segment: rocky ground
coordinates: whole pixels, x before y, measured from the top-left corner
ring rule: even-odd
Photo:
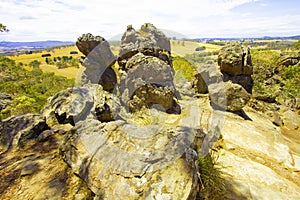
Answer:
[[[275,114],[268,115],[255,109],[260,101],[252,99],[251,95],[253,83],[251,76],[253,72],[249,50],[238,43],[223,48],[219,55],[218,63],[208,62],[200,68],[193,82],[194,86],[178,88],[174,81],[174,70],[172,66],[169,40],[151,24],[144,24],[140,30],[135,30],[132,26],[128,26],[121,43],[120,57],[114,58],[104,38],[85,33],[77,42],[78,47],[86,56],[82,63],[85,68],[78,86],[61,92],[48,99],[48,104],[40,114],[29,114],[11,117],[0,122],[0,199],[203,199],[201,171],[197,163],[198,159],[210,153],[222,171],[221,177],[226,187],[226,195],[221,199],[300,199],[300,132],[300,116],[285,105],[279,106]],[[120,67],[118,74],[111,67],[117,61]],[[3,107],[10,98],[3,94]],[[267,103],[270,107],[275,105]]]

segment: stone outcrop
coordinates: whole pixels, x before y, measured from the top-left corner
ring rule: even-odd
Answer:
[[[210,100],[211,100],[212,105],[225,110],[228,111],[234,112],[235,111],[240,111],[247,104],[250,99],[250,96],[245,89],[241,86],[237,84],[232,83],[231,81],[226,81],[228,82],[223,82],[211,84],[208,87]]]
[[[163,61],[158,58],[151,56],[146,56],[142,53],[138,53],[129,59],[126,64],[125,69],[127,69],[127,73],[121,78],[120,85],[120,91],[122,96],[122,100],[124,104],[128,106],[131,111],[136,111],[143,107],[150,107],[155,104],[162,106],[167,112],[172,113],[180,113],[180,107],[177,103],[177,99],[175,95],[176,91],[173,81],[174,77],[174,71],[172,67]]]
[[[287,66],[285,67],[292,66],[298,64],[299,66],[300,62],[300,56],[296,56],[286,55],[287,56],[282,56],[279,61],[279,64],[282,65]]]
[[[4,109],[4,107],[5,109],[7,105],[11,103],[12,99],[13,98],[9,95],[5,93],[1,93],[0,91],[0,111]]]
[[[86,68],[81,76],[81,86],[88,83],[97,84],[101,84],[104,90],[112,92],[114,90],[117,80],[115,71],[111,67],[115,64],[116,59],[111,50],[108,42],[103,38],[99,36],[94,37],[92,34],[84,34],[77,40],[76,44],[78,48],[86,57],[81,64]]]
[[[127,28],[127,30],[122,37],[121,42],[121,47],[118,60],[119,65],[123,70],[125,66],[128,59],[139,52],[145,55],[157,57],[163,60],[171,66],[170,44],[169,40],[163,33],[150,23],[146,23],[142,25],[140,30],[135,30],[130,24]]]
[[[105,122],[114,120],[117,115],[119,107],[118,99],[114,97],[114,95],[107,92],[103,90],[101,86],[96,84],[88,84],[84,86],[79,88],[74,88],[59,92],[59,93],[48,99],[48,105],[43,109],[43,114],[46,118],[48,123],[55,124],[70,124],[74,126],[77,122],[85,120],[92,112],[93,116],[99,120]]]
[[[103,199],[156,199],[160,198],[173,199],[195,199],[198,183],[195,162],[197,155],[189,146],[191,145],[190,136],[184,129],[180,129],[168,130],[156,125],[140,126],[129,124],[122,120],[104,123],[94,119],[89,119],[84,121],[77,123],[77,130],[71,134],[64,142],[61,147],[61,152],[65,160],[78,176],[85,180],[94,193]]]
[[[5,119],[0,122],[0,154],[2,154],[10,150],[11,148],[16,147],[20,147],[24,146],[27,141],[36,137],[45,130],[49,129],[48,124],[47,126],[45,119],[40,115],[30,114],[26,114],[20,116],[12,117]]]
[[[230,80],[225,82],[223,80],[223,74],[219,70],[217,65],[211,61],[209,61],[203,65],[199,67],[198,71],[199,73],[195,75],[194,82],[194,88],[196,92],[204,94],[208,92],[212,105],[216,108],[220,108],[232,112],[241,110],[248,102],[250,100],[250,96],[245,89],[241,86],[237,84],[231,82]]]
[[[45,130],[45,120],[39,115],[27,114],[22,116],[14,117],[8,119],[0,122],[1,148],[2,149],[3,136],[6,135],[8,140],[4,142],[10,146],[6,151],[0,153],[0,165],[1,169],[0,178],[0,198],[3,199],[92,199],[95,195],[87,186],[83,180],[74,174],[69,166],[64,162],[59,154],[58,147],[64,136],[70,130],[70,126],[64,125],[55,126]]]
[[[172,67],[170,57],[170,42],[164,34],[158,30],[151,24],[143,24],[140,30],[136,31],[130,26],[127,27],[127,31],[123,35],[121,43],[120,56],[118,60],[122,76],[120,82],[120,87],[121,99],[124,105],[131,111],[135,111],[139,110],[143,107],[149,108],[154,105],[158,105],[165,111],[169,113],[179,114],[181,112],[180,107],[177,102],[178,96],[173,82],[175,70]]]
[[[222,48],[219,53],[218,58],[218,64],[220,67],[221,72],[223,73],[224,81],[226,81],[230,80],[234,83],[239,84],[249,93],[252,93],[253,81],[251,77],[253,73],[252,61],[251,60],[250,49],[241,44],[242,43],[234,42],[236,43],[231,43]]]
[[[194,88],[197,93],[204,94],[208,93],[208,85],[215,83],[217,83],[222,82],[222,78],[223,78],[221,73],[216,65],[213,61],[207,61],[206,63],[198,68],[198,72],[195,76],[193,80],[193,82]]]
[[[226,186],[227,194],[222,199],[300,199],[300,162],[299,135],[300,119],[298,115],[286,107],[278,109],[271,120],[265,112],[259,113],[246,105],[249,99],[249,94],[243,86],[225,78],[229,73],[221,72],[214,62],[208,62],[199,69],[197,81],[194,85],[209,94],[195,98],[191,96],[179,99],[173,81],[175,73],[170,63],[170,57],[157,54],[155,49],[166,50],[168,45],[152,24],[146,24],[137,32],[130,26],[122,39],[138,37],[135,43],[124,43],[123,50],[135,45],[139,46],[133,51],[129,50],[123,58],[118,60],[122,63],[119,85],[104,86],[110,79],[110,73],[102,79],[103,73],[89,75],[93,82],[88,81],[81,86],[62,91],[48,99],[48,103],[41,114],[29,114],[11,117],[0,122],[0,199],[184,199],[205,199],[219,194],[203,194],[199,192],[205,187],[204,180],[205,175],[198,159],[210,152],[213,158],[217,157],[217,167],[221,172],[222,181],[218,184]],[[91,43],[81,41],[80,46],[87,55],[84,61],[87,67],[86,75],[91,72],[88,68],[93,61],[96,66],[111,66],[101,59],[96,62],[103,54],[88,58],[105,40],[93,38]],[[146,41],[147,48],[141,48],[139,41]],[[298,100],[289,103],[297,110]],[[234,75],[237,80],[246,74]],[[207,181],[214,181],[214,177],[209,176]],[[105,91],[113,87],[113,93]]]

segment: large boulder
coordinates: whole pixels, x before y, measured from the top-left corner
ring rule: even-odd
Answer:
[[[157,125],[139,126],[128,124],[124,121],[120,120],[106,123],[102,123],[97,120],[92,119],[88,119],[77,124],[77,130],[68,135],[61,146],[61,153],[64,159],[77,175],[82,178],[96,195],[102,199],[195,199],[197,191],[198,183],[196,164],[197,154],[191,147],[190,133],[183,128],[171,129],[165,129]]]
[[[207,61],[206,63],[198,68],[198,72],[195,76],[193,80],[193,82],[194,88],[197,93],[204,94],[208,93],[208,85],[215,83],[223,82],[222,81],[222,74],[219,70],[217,65],[212,61]]]
[[[78,122],[86,119],[90,115],[99,120],[105,122],[114,120],[117,115],[119,106],[118,100],[114,96],[114,95],[104,91],[100,85],[92,84],[88,84],[82,87],[69,89],[60,92],[48,99],[48,103],[45,107],[43,111],[43,116],[45,116],[49,124],[70,124],[74,126]]]
[[[220,50],[218,57],[218,64],[223,75],[223,80],[226,81],[231,81],[234,83],[241,85],[248,93],[252,93],[253,81],[252,77],[250,76],[253,74],[253,70],[250,52],[250,49],[247,47],[238,42],[234,42],[227,45]]]
[[[174,69],[169,65],[163,61],[158,58],[151,56],[146,56],[142,53],[138,53],[129,59],[125,67],[126,71],[122,77],[120,83],[120,89],[122,102],[126,105],[132,110],[137,110],[142,107],[148,107],[154,104],[158,104],[164,108],[167,112],[171,112],[180,113],[179,105],[176,102],[176,90],[173,82],[174,76]]]
[[[121,47],[118,60],[119,66],[123,69],[125,66],[128,59],[139,52],[149,56],[154,56],[161,59],[165,61],[171,65],[170,42],[168,38],[159,30],[153,25],[149,23],[146,23],[142,25],[140,30],[135,30],[130,24],[127,28],[127,30],[122,37],[121,42]]]
[[[242,75],[232,76],[226,73],[223,73],[223,80],[226,82],[230,80],[231,82],[241,85],[247,92],[251,94],[252,93],[252,89],[254,84],[254,82],[251,76],[247,75]]]
[[[208,86],[209,91],[209,95],[212,105],[225,110],[228,111],[234,112],[235,111],[239,111],[247,104],[250,99],[250,96],[245,89],[241,86],[237,84],[235,84],[230,81],[226,82],[223,82],[212,84]]]
[[[88,34],[84,34],[77,39],[76,45],[80,52],[82,52],[85,56],[89,56],[88,55],[94,48],[100,44],[100,43],[105,42],[105,39],[100,36],[94,36],[90,33],[86,33]]]
[[[218,56],[218,64],[220,67],[221,71],[233,76],[242,75],[251,75],[253,74],[253,70],[250,52],[250,49],[237,42],[232,42],[234,43],[230,43],[221,49]]]
[[[104,90],[112,92],[117,82],[116,73],[111,67],[115,64],[116,59],[111,50],[108,42],[103,38],[99,36],[94,36],[90,34],[84,34],[77,40],[76,44],[78,48],[82,53],[86,55],[86,57],[83,61],[82,65],[86,68],[81,76],[81,86],[88,83],[97,84],[101,84]]]

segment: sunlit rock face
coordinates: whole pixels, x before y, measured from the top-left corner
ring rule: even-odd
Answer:
[[[218,57],[218,64],[220,67],[221,72],[223,73],[223,77],[224,81],[226,81],[230,80],[234,83],[241,85],[248,93],[252,93],[253,81],[251,77],[253,73],[252,60],[251,62],[250,48],[245,46],[240,43],[236,42],[227,45],[220,50]]]

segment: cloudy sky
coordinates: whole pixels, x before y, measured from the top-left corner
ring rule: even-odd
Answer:
[[[125,31],[128,24],[132,24],[137,29],[145,22],[153,23],[156,27],[175,31],[192,38],[199,37],[246,37],[269,36],[285,36],[300,35],[300,0],[185,0],[181,1],[175,0],[132,0],[128,1],[122,0],[0,0],[0,23],[5,24],[9,28],[10,32],[6,33],[0,33],[0,41],[26,41],[55,40],[74,41],[83,33],[89,32],[95,35],[100,35],[108,39]]]

